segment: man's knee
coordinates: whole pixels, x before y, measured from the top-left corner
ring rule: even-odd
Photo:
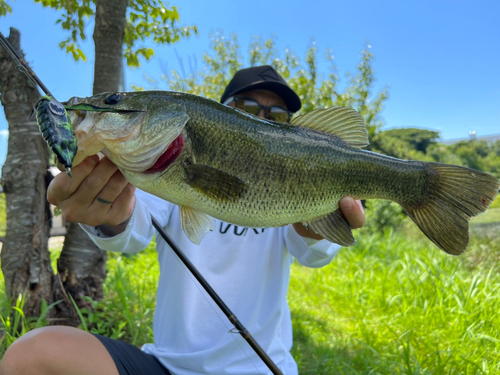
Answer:
[[[58,361],[63,360],[61,357],[61,347],[68,338],[68,333],[75,328],[69,327],[44,327],[29,332],[17,340],[9,347],[0,363],[0,375],[9,375],[14,374],[18,375],[47,374],[52,373],[53,366],[57,366]]]

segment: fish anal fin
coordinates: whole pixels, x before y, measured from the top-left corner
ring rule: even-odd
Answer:
[[[356,110],[346,107],[333,107],[324,109],[317,109],[294,118],[291,122],[293,125],[305,127],[337,136],[353,147],[361,148],[369,145],[367,129],[362,117]]]
[[[447,253],[453,255],[459,255],[464,252],[469,242],[469,218],[466,216],[445,205],[431,203],[422,208],[416,209],[412,207],[405,207],[405,210],[410,218],[414,221],[421,230],[434,244]]]
[[[199,245],[207,233],[211,230],[215,230],[215,219],[206,214],[187,206],[180,206],[180,210],[179,210],[181,226],[183,230],[186,234],[190,241],[198,245]]]
[[[209,166],[197,164],[189,164],[184,167],[186,174],[186,182],[193,188],[214,200],[230,202],[232,201],[236,201],[244,194],[247,189],[246,184],[239,178],[225,172]]]
[[[329,241],[345,247],[354,245],[356,241],[353,236],[350,226],[346,219],[339,209],[321,218],[306,224],[309,228]]]

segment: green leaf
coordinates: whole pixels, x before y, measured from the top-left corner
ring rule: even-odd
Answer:
[[[12,9],[10,5],[8,4],[6,0],[0,0],[0,18],[1,16],[5,16],[8,14],[12,13]]]
[[[64,50],[65,50],[66,53],[70,53],[73,57],[75,61],[79,61],[80,59],[85,62],[87,60],[85,55],[83,51],[79,48],[78,47],[76,43],[70,41],[69,37],[68,39],[59,43],[59,47]]]
[[[93,0],[35,0],[36,3],[40,3],[44,7],[53,9],[60,12],[60,18],[56,19],[56,24],[60,24],[63,30],[67,30],[69,33],[69,37],[58,45],[67,52],[72,55],[75,61],[81,60],[86,61],[85,55],[79,46],[80,40],[86,40],[85,25],[88,20],[95,15],[95,5]]]

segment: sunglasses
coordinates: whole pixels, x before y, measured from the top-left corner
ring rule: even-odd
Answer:
[[[245,97],[240,97],[234,96],[228,98],[223,104],[227,105],[234,101],[235,107],[249,113],[257,116],[261,110],[264,110],[264,117],[270,120],[280,122],[289,122],[291,118],[293,113],[284,108],[280,106],[275,105],[271,106],[264,106],[254,99]]]

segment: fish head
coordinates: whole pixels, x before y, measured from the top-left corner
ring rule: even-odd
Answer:
[[[135,173],[156,172],[166,168],[179,154],[183,147],[182,131],[189,118],[183,106],[170,97],[165,92],[139,91],[140,92],[102,93],[91,97],[83,98],[73,97],[64,104],[68,110],[68,116],[73,125],[78,143],[78,153],[75,158],[74,165],[78,164],[86,157],[100,152],[105,155],[118,166],[121,170]]]

